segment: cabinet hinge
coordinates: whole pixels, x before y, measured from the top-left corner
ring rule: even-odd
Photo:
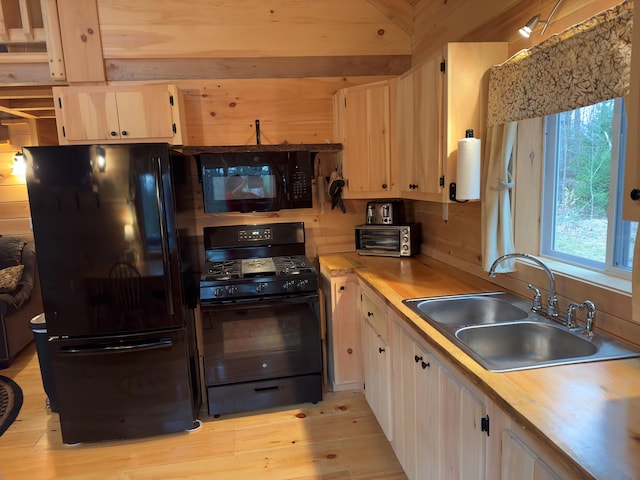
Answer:
[[[490,424],[489,415],[485,415],[487,416],[481,418],[481,431],[486,432],[487,436],[490,436]]]
[[[441,176],[439,180],[439,185],[440,187],[444,187],[445,183],[445,177],[443,176]]]
[[[442,60],[440,64],[440,71],[443,73],[445,73],[446,69],[446,64],[445,60]]]
[[[174,106],[174,99],[173,95],[170,95],[169,99],[171,107],[172,106]]]
[[[172,126],[172,130],[175,135],[177,132],[177,127],[175,123],[173,123]]]

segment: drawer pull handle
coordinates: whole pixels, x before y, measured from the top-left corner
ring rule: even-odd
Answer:
[[[253,390],[257,393],[267,391],[279,390],[279,386],[277,385],[273,386],[256,388]]]

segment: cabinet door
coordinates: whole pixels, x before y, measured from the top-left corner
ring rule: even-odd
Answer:
[[[442,445],[443,449],[442,478],[449,479],[460,479],[465,478],[481,479],[485,478],[486,433],[481,429],[481,423],[486,414],[484,404],[447,372],[441,376],[442,427]]]
[[[115,92],[102,89],[81,91],[83,90],[62,88],[57,95],[57,102],[56,109],[59,126],[62,130],[61,138],[67,142],[74,141],[101,141],[120,138],[117,105]]]
[[[435,55],[400,78],[398,82],[398,163],[403,166],[398,171],[399,190],[402,196],[408,198],[440,200],[443,188],[440,184],[440,179],[443,174],[443,169],[441,153],[442,149],[443,96],[444,75],[440,70],[442,55]]]
[[[560,478],[512,432],[508,430],[504,430],[502,434],[502,479],[535,480],[559,480]]]
[[[118,115],[120,128],[119,133],[121,139],[136,140],[150,138],[171,138],[173,134],[173,124],[169,90],[165,88],[144,88],[137,91],[124,91],[116,93]]]
[[[330,374],[334,390],[360,389],[362,382],[361,368],[360,333],[360,324],[357,312],[356,297],[358,288],[356,280],[350,276],[333,278],[331,281],[332,313],[330,321],[330,335],[332,363]]]
[[[413,337],[395,320],[392,324],[392,344],[394,435],[392,446],[409,480],[425,480],[438,479],[440,475],[440,436],[440,382],[441,368],[422,345],[416,342]]]
[[[626,135],[626,154],[623,205],[623,219],[631,221],[640,221],[640,200],[633,200],[630,192],[640,189],[640,137],[636,134]],[[627,111],[627,132],[638,132],[640,128],[640,48],[632,49],[631,58],[630,90],[625,103]],[[632,41],[634,45],[640,45],[640,29],[636,28],[633,32]],[[634,18],[640,18],[640,2],[635,2],[634,7]]]
[[[184,134],[182,105],[177,88],[173,85],[142,85],[122,87],[54,87],[53,92],[56,99],[56,117],[60,144],[102,142],[109,143],[132,142],[164,142],[181,145]]]
[[[390,377],[391,365],[390,347],[369,322],[365,320],[362,326],[362,342],[365,397],[388,440],[391,441],[393,436],[392,422]]]
[[[390,83],[385,81],[373,84],[343,89],[339,94],[335,105],[341,118],[336,120],[338,128],[342,129],[340,139],[343,144],[342,159],[342,173],[347,185],[344,191],[345,198],[383,198],[390,195],[392,189],[391,160],[390,111]]]

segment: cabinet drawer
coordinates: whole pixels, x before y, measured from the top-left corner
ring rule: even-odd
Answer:
[[[381,305],[372,298],[363,290],[361,293],[361,315],[369,322],[379,336],[386,340],[388,338],[387,321],[386,306]]]

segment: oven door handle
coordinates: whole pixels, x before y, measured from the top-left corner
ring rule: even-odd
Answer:
[[[88,344],[63,347],[57,352],[61,355],[88,356],[93,355],[116,354],[131,352],[138,352],[165,348],[169,348],[173,346],[173,338],[161,338],[154,341],[131,342],[106,345],[98,345]]]

